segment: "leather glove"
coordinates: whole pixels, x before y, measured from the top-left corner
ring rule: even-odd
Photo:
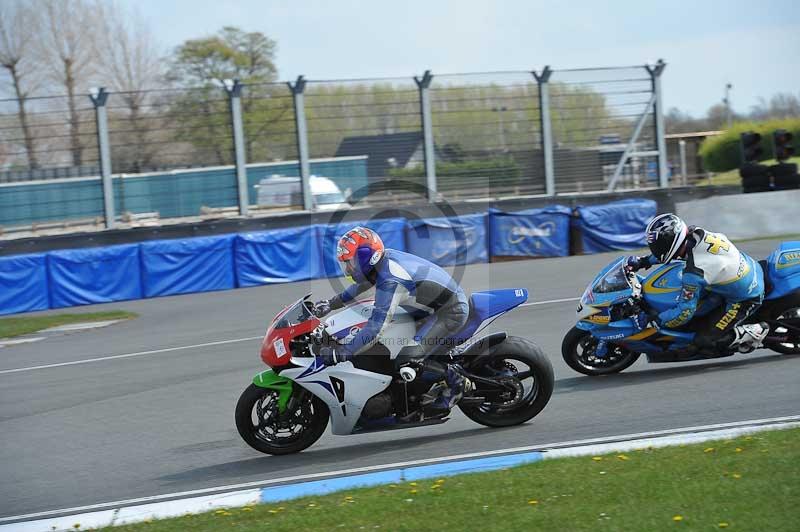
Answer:
[[[332,366],[342,362],[348,361],[351,357],[342,352],[339,352],[334,346],[319,346],[313,345],[311,349],[312,353],[317,357],[327,366]]]
[[[646,267],[646,264],[644,264],[646,257],[628,256],[625,261],[624,268],[628,271],[635,272]]]
[[[322,300],[315,303],[312,310],[313,314],[318,318],[322,318],[329,314],[331,310],[330,300]]]

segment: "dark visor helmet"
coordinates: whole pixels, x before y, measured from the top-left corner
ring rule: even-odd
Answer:
[[[666,213],[657,216],[650,221],[646,229],[646,237],[648,245],[654,257],[662,264],[667,263],[674,259],[685,242],[688,234],[688,228],[684,221],[676,215],[671,213]]]

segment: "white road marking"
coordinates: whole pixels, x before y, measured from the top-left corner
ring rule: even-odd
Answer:
[[[39,341],[45,339],[45,337],[32,337],[30,338],[23,338],[19,339],[7,340],[0,341],[0,348],[8,346],[34,342]]]
[[[0,370],[0,375],[5,374],[23,372],[74,365],[111,360],[135,357],[188,349],[235,343],[254,340],[263,338],[263,336],[256,336],[254,337],[240,338],[208,343],[168,348],[125,354],[109,356],[59,363]],[[526,307],[579,300],[579,298],[565,298],[559,299],[525,303],[519,307]]]
[[[0,374],[5,374],[31,371],[50,368],[69,366],[109,360],[137,357],[161,353],[220,345],[263,339],[263,335],[258,336],[213,342],[184,346],[174,347],[124,354],[66,362],[34,366],[2,370],[0,370]]]
[[[66,332],[106,327],[126,320],[107,320],[105,321],[89,322],[69,324],[65,325],[57,326],[45,329],[41,332]]]
[[[559,449],[569,450],[576,447],[629,442],[636,440],[648,440],[654,437],[713,432],[722,429],[793,426],[800,421],[800,415],[786,416],[671,429],[580,440],[494,450],[392,463],[286,477],[151,496],[63,509],[0,518],[0,523],[12,521],[26,520],[62,514],[72,514],[108,508],[118,508],[142,503],[146,503],[253,488],[262,487],[370,472],[405,468],[415,466],[508,454],[536,451],[543,451],[561,455],[565,452],[554,453]]]
[[[571,298],[566,298],[549,300],[533,302],[524,303],[518,306],[522,307],[526,307],[550,304],[567,302],[576,301],[580,300],[580,297],[573,297]]]

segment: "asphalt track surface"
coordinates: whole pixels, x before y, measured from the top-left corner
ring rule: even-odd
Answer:
[[[800,414],[800,359],[764,351],[712,361],[667,365],[649,365],[642,359],[623,374],[595,379],[573,373],[560,358],[560,342],[573,323],[575,300],[529,305],[506,315],[492,327],[536,340],[551,357],[557,381],[552,401],[536,419],[522,426],[499,430],[480,427],[457,412],[448,423],[432,427],[343,437],[328,434],[304,453],[282,457],[262,456],[240,441],[233,422],[234,405],[241,391],[263,367],[257,352],[265,325],[284,305],[312,290],[319,298],[332,294],[327,280],[127,302],[86,308],[120,308],[140,313],[139,319],[101,329],[0,349],[0,517],[296,475],[562,441]],[[530,291],[529,303],[577,298],[594,274],[614,257],[611,254],[470,266],[461,281],[467,290],[524,287]],[[757,258],[764,258],[778,242],[763,240],[742,243],[740,247]],[[97,359],[91,362],[9,372],[5,370]]]

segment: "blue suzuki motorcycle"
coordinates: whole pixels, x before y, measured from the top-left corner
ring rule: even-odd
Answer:
[[[683,329],[638,328],[632,318],[642,312],[660,312],[674,306],[681,289],[684,262],[676,261],[653,269],[644,276],[625,270],[625,257],[620,257],[603,269],[587,288],[580,300],[577,309],[578,322],[567,334],[562,343],[562,355],[567,364],[577,372],[592,376],[616,373],[630,367],[643,353],[651,363],[692,361],[730,356],[737,353],[731,350],[704,350],[693,344],[695,333],[690,330],[691,322]],[[760,262],[765,276],[766,293],[764,303],[747,319],[746,323],[767,322],[770,330],[762,346],[783,354],[800,354],[800,241],[782,243],[766,260]],[[723,303],[719,297],[709,293],[700,300],[696,316],[701,317]]]

